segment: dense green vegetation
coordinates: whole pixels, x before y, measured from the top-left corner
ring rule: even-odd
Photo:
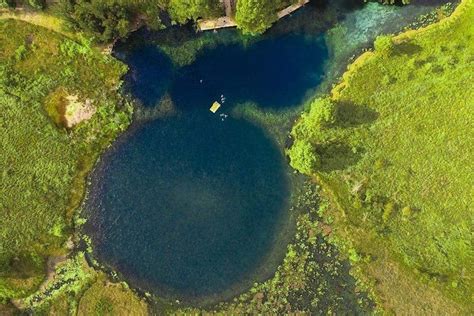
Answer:
[[[164,6],[163,1],[149,2],[137,2],[113,0],[104,1],[98,0],[61,0],[59,3],[60,15],[64,18],[67,23],[68,27],[75,31],[85,32],[90,36],[94,36],[97,41],[104,42],[108,42],[114,39],[127,37],[131,30],[135,28],[145,21],[151,29],[159,29],[162,25],[158,15]]]
[[[65,252],[64,244],[72,231],[72,213],[82,200],[84,179],[98,155],[130,122],[131,106],[116,92],[121,83],[121,77],[126,70],[125,66],[111,57],[103,55],[91,47],[87,39],[76,42],[61,35],[27,23],[11,20],[0,20],[0,106],[2,114],[0,126],[0,145],[2,153],[0,157],[0,210],[0,304],[9,298],[24,296],[43,280],[46,257],[60,255]],[[96,113],[89,119],[69,128],[65,127],[66,112],[73,110],[67,107],[67,96],[77,96],[79,103],[90,103]]]
[[[60,0],[61,14],[75,31],[84,31],[96,37],[99,41],[106,42],[118,38],[126,37],[130,31],[145,23],[150,29],[158,29],[164,26],[160,18],[161,14],[168,13],[171,19],[176,23],[182,24],[201,18],[213,18],[225,14],[222,5],[218,0],[179,0],[143,1],[139,2],[114,0],[103,1],[97,0]],[[274,1],[268,0],[240,0],[237,4],[235,17],[240,29],[247,34],[260,34],[270,27],[277,18],[276,11],[289,3],[285,0]]]
[[[47,282],[35,293],[21,300],[17,300],[16,304],[26,311],[32,311],[36,315],[148,315],[148,307],[144,300],[140,298],[123,282],[111,281],[112,278],[100,270],[89,266],[85,258],[86,254],[83,252],[79,252],[69,258],[59,262],[54,269],[54,274],[49,277]]]
[[[76,32],[85,32],[87,36],[92,37],[98,42],[107,43],[119,38],[125,38],[134,30],[144,25],[153,30],[157,30],[166,27],[162,20],[162,16],[168,16],[173,23],[184,24],[190,21],[196,21],[201,18],[208,19],[216,18],[225,14],[223,4],[217,0],[145,0],[141,1],[119,0],[60,0],[56,3],[52,3],[48,9],[45,0],[30,0],[26,1],[0,0],[0,8],[27,7],[34,10],[41,10],[46,8],[52,13],[64,19],[69,29]],[[277,12],[285,7],[298,2],[296,0],[239,0],[233,13],[236,23],[243,34],[257,35],[264,32],[278,19]],[[395,0],[379,1],[388,4],[395,4]],[[407,4],[408,0],[402,0],[401,4]]]
[[[237,8],[235,18],[239,28],[243,31],[244,34],[250,34],[254,35],[262,33],[272,25],[277,19],[276,10],[279,6],[279,1],[265,0],[241,0],[237,2]]]
[[[363,54],[344,76],[343,82],[333,89],[331,96],[313,102],[308,113],[303,116],[293,129],[295,144],[289,151],[291,164],[303,172],[316,177],[331,197],[339,235],[354,244],[356,251],[371,259],[369,263],[361,263],[365,275],[383,282],[376,287],[386,307],[401,313],[411,313],[420,301],[425,302],[425,313],[451,313],[472,310],[474,243],[472,232],[473,215],[472,204],[472,158],[474,154],[473,107],[474,87],[465,84],[474,80],[474,4],[472,0],[465,0],[451,17],[419,31],[409,31],[395,37],[387,36],[379,37],[375,43],[375,51]],[[334,107],[335,119],[327,119],[328,103]],[[416,279],[433,288],[411,285]],[[399,273],[396,280],[388,278],[389,273]]]
[[[173,20],[181,24],[185,23],[189,20],[195,20],[201,17],[211,16],[213,15],[217,16],[220,12],[219,2],[215,0],[170,0],[169,5],[169,13]]]

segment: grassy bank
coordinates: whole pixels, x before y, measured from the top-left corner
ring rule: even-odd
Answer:
[[[446,314],[465,313],[472,309],[473,275],[472,195],[472,158],[474,154],[473,108],[474,90],[470,84],[474,78],[474,4],[472,0],[464,0],[449,18],[420,30],[408,31],[396,37],[379,37],[375,42],[375,50],[365,53],[356,60],[345,74],[341,83],[333,89],[331,95],[313,103],[311,111],[303,116],[293,131],[297,146],[290,150],[291,162],[318,179],[332,204],[327,216],[335,220],[333,224],[341,245],[352,252],[354,261],[361,275],[371,281],[384,309],[400,313]]]
[[[49,256],[61,256],[66,252],[65,243],[72,232],[72,214],[82,199],[85,177],[101,151],[108,146],[118,133],[126,128],[130,122],[131,108],[117,92],[126,67],[117,61],[96,51],[86,39],[73,41],[58,33],[18,20],[0,19],[0,108],[2,115],[0,126],[0,146],[2,150],[0,158],[0,197],[0,303],[4,303],[10,298],[18,298],[27,295],[39,286],[46,274],[45,262]],[[73,127],[67,128],[65,122],[67,115],[76,112],[78,108],[68,108],[67,100],[70,96],[78,98],[77,106],[87,103],[95,114]]]

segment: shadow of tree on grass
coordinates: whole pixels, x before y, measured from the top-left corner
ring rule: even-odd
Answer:
[[[393,47],[393,55],[396,56],[406,55],[410,56],[415,54],[421,51],[422,47],[413,43],[408,42],[404,42],[398,44]]]
[[[357,105],[353,103],[349,102],[339,102],[338,105],[337,116],[337,120],[335,126],[343,128],[355,127],[364,124],[370,124],[376,121],[379,116],[378,113],[367,106],[363,105]]]
[[[321,165],[320,170],[324,172],[328,172],[345,169],[350,166],[356,164],[362,156],[363,152],[359,147],[355,150],[347,144],[340,142],[334,142],[332,143],[324,144],[318,146],[317,151],[321,158]]]

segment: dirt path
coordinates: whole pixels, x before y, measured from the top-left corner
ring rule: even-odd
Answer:
[[[288,15],[289,15],[302,7],[307,4],[310,0],[300,0],[299,2],[292,5],[278,12],[277,17],[278,15],[278,19],[280,19]]]
[[[63,25],[63,21],[59,18],[49,14],[41,12],[31,12],[21,8],[13,10],[0,9],[0,20],[7,19],[13,19],[20,20],[36,25],[46,28],[50,30],[64,35],[71,38],[75,38],[73,34],[64,30]]]

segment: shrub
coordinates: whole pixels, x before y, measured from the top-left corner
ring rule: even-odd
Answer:
[[[388,57],[392,54],[394,45],[392,39],[392,37],[388,35],[384,35],[382,36],[378,36],[375,41],[374,44],[375,51],[380,53],[382,57]]]
[[[349,256],[349,260],[353,263],[356,263],[360,261],[361,259],[360,255],[357,252],[354,248],[350,248],[348,252]]]
[[[309,175],[313,173],[320,167],[321,163],[319,155],[315,151],[313,147],[310,143],[305,140],[297,140],[293,145],[288,151],[290,159],[290,165],[297,170],[305,174]]]
[[[119,37],[124,38],[129,34],[131,27],[131,22],[134,17],[132,10],[132,5],[128,3],[121,3],[113,1],[109,3],[97,0],[88,1],[82,0],[63,0],[61,3],[61,11],[69,27],[75,30],[82,31],[93,36],[100,41],[105,42],[112,40]]]
[[[311,108],[309,112],[305,118],[311,126],[327,127],[328,126],[335,123],[336,119],[336,107],[333,101],[329,98],[316,98],[311,104]]]
[[[268,29],[277,19],[275,4],[272,0],[238,0],[235,18],[239,29],[241,29],[244,34],[257,35],[262,33]]]
[[[217,1],[213,0],[212,1],[206,0],[170,0],[169,5],[169,13],[173,20],[181,24],[185,23],[189,20],[194,20],[201,17],[205,17],[211,15],[215,12],[218,5]]]
[[[15,51],[15,59],[16,61],[20,61],[24,59],[26,55],[27,51],[27,49],[25,45],[20,45]]]

